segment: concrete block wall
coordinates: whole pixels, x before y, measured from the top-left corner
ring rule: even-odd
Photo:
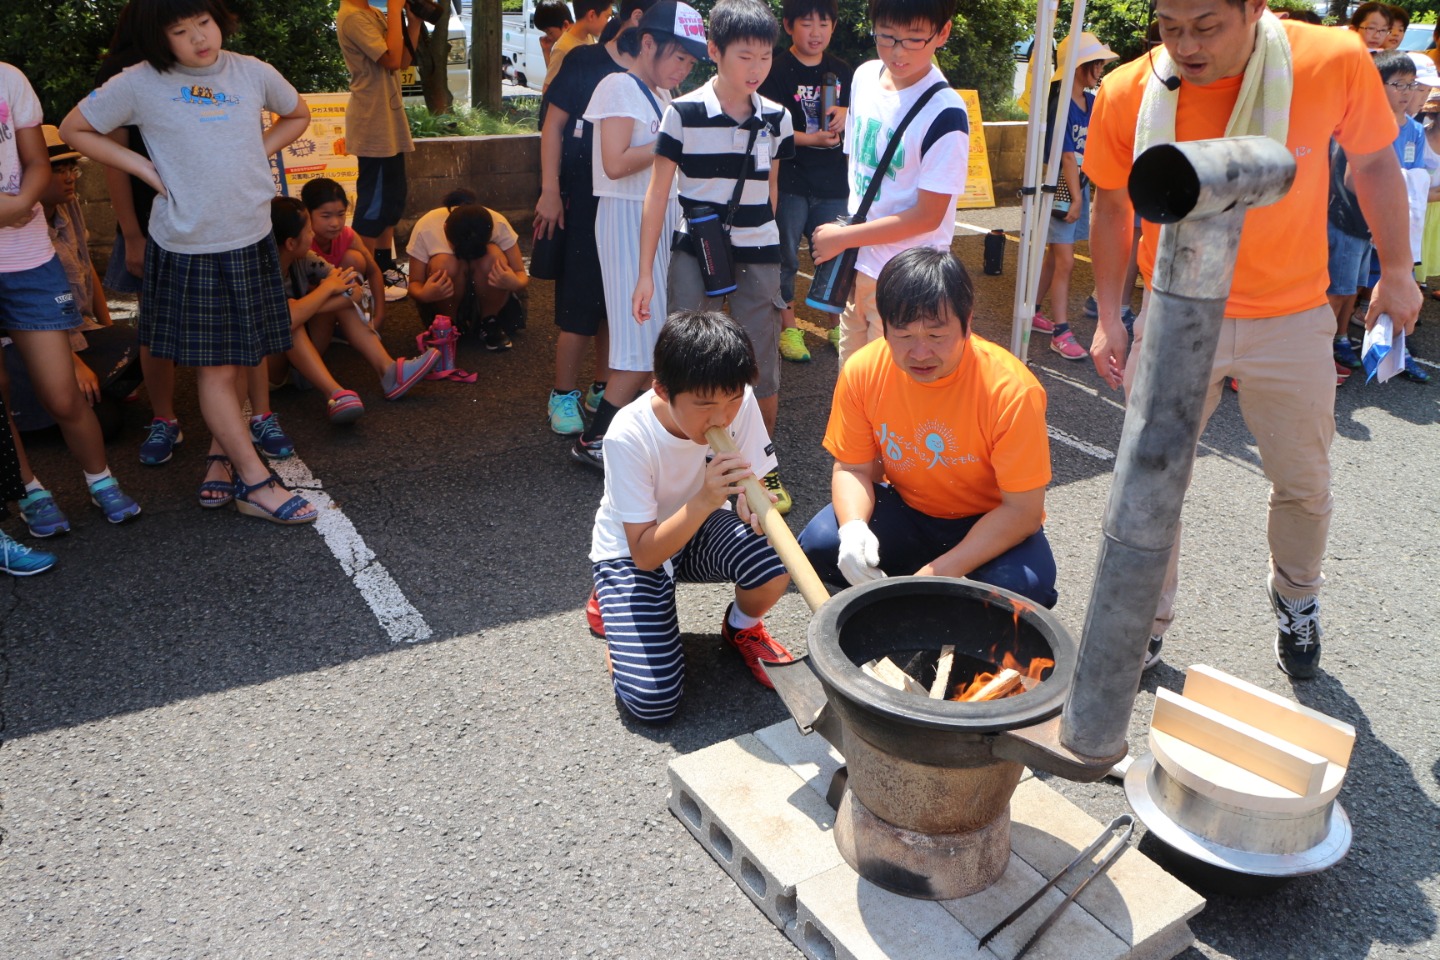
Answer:
[[[1022,183],[1024,153],[1028,123],[1024,121],[999,121],[984,123],[994,195],[997,206],[1013,206],[1019,204],[1018,192]]]
[[[419,216],[439,205],[447,192],[465,185],[478,195],[480,202],[502,213],[528,243],[535,204],[540,192],[540,159],[539,134],[511,136],[461,137],[416,140],[416,151],[407,157],[408,192],[406,208],[396,233],[403,242]],[[92,256],[103,276],[113,243],[115,219],[110,203],[103,166],[82,159],[83,174],[77,189],[87,225]]]
[[[456,137],[416,140],[416,151],[407,157],[409,188],[406,210],[396,231],[402,243],[420,215],[437,206],[449,191],[463,185],[475,191],[482,203],[502,213],[528,243],[534,207],[540,191],[540,139],[538,134],[508,136]],[[1001,206],[1017,205],[1023,163],[1026,123],[1008,121],[984,123],[996,203]],[[103,274],[113,241],[116,220],[110,207],[103,168],[85,159],[79,194],[89,230],[92,254]]]

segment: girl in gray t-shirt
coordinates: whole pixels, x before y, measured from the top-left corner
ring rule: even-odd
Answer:
[[[208,509],[234,502],[239,512],[284,524],[313,523],[317,510],[299,495],[291,495],[254,449],[257,444],[272,456],[289,456],[294,450],[270,411],[257,409],[247,432],[241,418],[235,378],[291,345],[289,316],[275,244],[270,235],[269,202],[275,191],[268,158],[307,132],[310,112],[292,85],[267,63],[221,49],[237,23],[220,0],[204,0],[198,13],[174,18],[161,0],[131,0],[136,43],[146,59],[113,77],[73,109],[62,124],[63,137],[80,152],[149,183],[158,193],[151,215],[139,318],[138,336],[154,356],[197,367],[201,410],[213,437],[199,504]],[[120,126],[137,126],[150,152],[148,160],[105,136]],[[261,122],[267,109],[279,117],[267,131]]]

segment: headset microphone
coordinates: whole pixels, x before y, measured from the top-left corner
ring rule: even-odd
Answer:
[[[1147,56],[1153,75],[1171,92],[1177,91],[1181,85],[1181,79],[1177,76],[1173,76],[1166,78],[1161,78],[1154,66],[1153,57],[1153,47],[1147,51]]]

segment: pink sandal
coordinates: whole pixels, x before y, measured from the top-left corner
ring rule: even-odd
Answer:
[[[334,394],[328,401],[327,410],[328,417],[331,423],[339,425],[352,423],[365,413],[365,409],[363,403],[356,392],[352,390],[341,390]]]

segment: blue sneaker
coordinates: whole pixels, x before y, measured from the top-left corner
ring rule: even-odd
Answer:
[[[585,427],[585,423],[580,411],[581,395],[579,389],[562,394],[556,394],[552,391],[548,403],[548,412],[550,427],[554,433],[565,436],[582,433]]]
[[[14,540],[0,530],[0,569],[13,576],[29,576],[43,572],[54,566],[57,561],[55,555],[30,548]]]
[[[110,524],[120,524],[141,514],[141,507],[120,489],[118,483],[113,476],[99,481],[89,487],[92,503],[101,508]]]
[[[597,413],[605,393],[605,385],[599,384],[597,390],[597,384],[592,382],[591,386],[587,390],[584,396],[583,403],[585,410],[592,414]]]
[[[70,529],[70,523],[48,490],[41,489],[28,494],[19,501],[22,516],[32,536],[39,538],[47,538],[54,535],[68,533]]]
[[[1415,383],[1428,384],[1431,378],[1426,371],[1422,369],[1407,349],[1404,358],[1404,367],[1401,375]]]
[[[1333,355],[1335,363],[1339,364],[1354,370],[1362,369],[1363,364],[1352,343],[1348,337],[1339,337],[1333,341]]]
[[[1084,304],[1083,311],[1085,317],[1092,319],[1098,319],[1098,304],[1094,296],[1088,296]]]
[[[142,442],[139,451],[140,462],[145,465],[161,465],[172,459],[174,448],[184,440],[178,421],[170,421],[156,417],[150,423],[146,440]]]
[[[279,425],[277,413],[271,412],[262,417],[250,419],[250,430],[253,444],[258,447],[265,456],[272,459],[284,459],[294,455],[294,444]]]

